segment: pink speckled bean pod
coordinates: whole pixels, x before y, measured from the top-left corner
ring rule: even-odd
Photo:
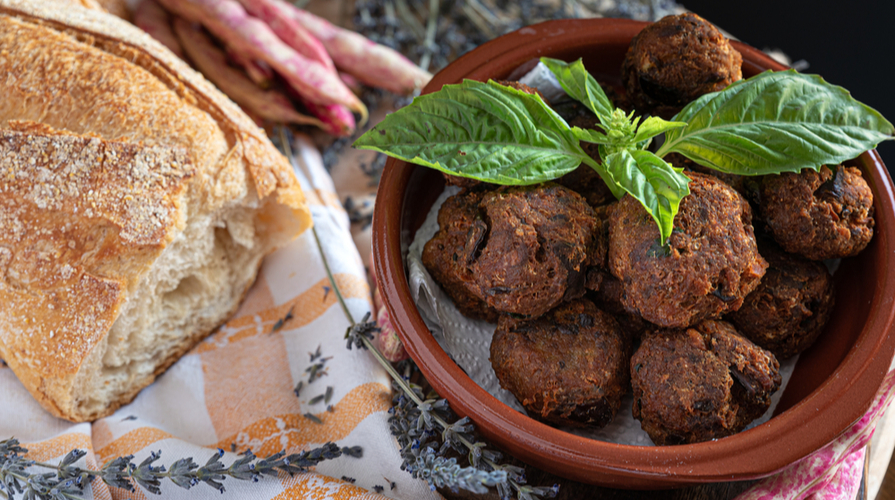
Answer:
[[[423,87],[432,78],[431,74],[421,69],[398,52],[370,40],[357,33],[337,27],[323,19],[279,0],[270,0],[280,2],[289,16],[303,26],[314,36],[320,40],[338,68],[349,73],[368,85],[382,88],[400,94],[406,94]]]
[[[161,0],[165,7],[188,20],[201,23],[219,38],[236,50],[267,63],[285,78],[287,82],[307,100],[320,106],[339,105],[360,113],[365,121],[368,115],[366,107],[339,78],[337,74],[319,63],[306,58],[281,41],[264,22],[248,15],[243,7],[235,0]]]
[[[302,101],[308,111],[319,119],[324,124],[323,129],[327,132],[335,136],[349,136],[353,134],[356,128],[355,119],[349,109],[341,105],[318,105],[303,98]]]
[[[373,261],[372,253],[370,252],[366,266],[368,274],[368,279],[371,285],[373,302],[373,309],[374,313],[384,306],[381,300],[381,294],[378,288],[378,278]]]
[[[316,38],[305,28],[289,16],[286,3],[276,0],[238,0],[249,13],[265,22],[280,39],[299,53],[310,60],[317,61],[335,73],[335,65],[321,42]]]
[[[372,261],[372,254],[371,259],[368,264],[369,276],[373,291],[373,310],[375,314],[375,318],[380,329],[380,333],[374,338],[374,343],[387,359],[392,362],[397,362],[410,358],[407,353],[390,320],[390,315],[381,300],[381,294],[378,288],[378,281]]]
[[[339,72],[339,76],[343,83],[350,88],[354,92],[358,93],[362,90],[361,86],[361,82],[351,75],[343,72]]]
[[[855,467],[854,462],[859,459],[864,460],[861,451],[869,442],[876,424],[892,401],[895,390],[895,371],[890,371],[886,376],[880,389],[867,413],[840,436],[824,447],[790,466],[776,475],[763,480],[739,496],[735,500],[797,500],[807,498],[836,498],[850,492],[852,487],[845,484],[855,477],[860,478],[860,472],[856,473],[851,469],[839,470],[843,467]]]
[[[143,0],[135,7],[133,15],[134,24],[164,45],[182,60],[184,58],[183,51],[179,41],[172,31],[170,17],[167,11],[163,8],[154,0]]]
[[[381,331],[377,336],[375,340],[377,346],[383,354],[385,358],[392,362],[396,362],[401,361],[409,357],[390,320],[390,316],[386,307],[379,308],[377,316],[377,323]]]
[[[277,122],[308,124],[325,127],[321,121],[309,116],[302,115],[295,110],[287,97],[279,92],[262,90],[239,71],[227,65],[225,53],[218,49],[202,31],[200,27],[192,25],[183,19],[177,18],[174,22],[174,29],[189,57],[200,71],[234,101],[248,111],[262,118]]]
[[[269,88],[274,77],[273,71],[264,63],[256,61],[229,46],[227,49],[227,55],[231,62],[237,66],[242,67],[251,80],[257,85],[263,89]]]

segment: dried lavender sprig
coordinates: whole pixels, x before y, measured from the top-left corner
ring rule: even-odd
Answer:
[[[455,425],[448,422],[437,413],[433,411],[433,404],[442,402],[447,407],[447,401],[423,400],[405,378],[396,371],[393,365],[389,362],[369,339],[363,336],[357,336],[358,340],[380,363],[391,376],[395,385],[413,402],[423,415],[422,420],[427,428],[438,426],[450,436],[449,440],[460,444],[472,455],[476,456],[494,472],[502,473],[506,483],[514,490],[518,492],[523,491],[524,480],[520,470],[516,467],[498,464],[496,460],[497,454],[485,455],[481,453],[483,445],[472,441],[463,433],[458,431]],[[467,418],[460,426],[465,429],[474,430],[472,425]],[[500,482],[497,476],[488,479],[489,483],[499,484]],[[464,487],[469,483],[455,483],[457,487]],[[548,498],[554,496],[555,494],[545,493]],[[558,490],[558,486],[554,486],[550,491]],[[447,476],[437,474],[443,479]],[[486,479],[480,475],[479,479]]]
[[[38,463],[32,460],[25,459],[23,455],[27,453],[27,449],[23,448],[15,438],[0,441],[0,497],[5,499],[15,498],[20,492],[24,498],[31,499],[74,500],[79,498],[83,491],[84,486],[93,479],[89,476],[82,476],[70,466],[84,456],[84,452],[77,450],[66,455],[60,465],[65,475],[52,473],[34,474],[26,470]]]
[[[354,324],[346,330],[345,338],[347,339],[347,347],[350,351],[354,347],[361,349],[365,348],[365,344],[361,339],[371,342],[373,339],[373,334],[381,331],[376,325],[376,321],[370,321],[371,312],[367,312],[359,323]]]
[[[435,455],[434,451],[429,453],[421,453],[417,458],[415,470],[419,471],[418,477],[426,480],[429,484],[439,488],[445,487],[460,488],[480,494],[488,493],[488,487],[495,487],[507,480],[506,473],[502,471],[485,471],[472,467],[461,467],[455,458],[448,459],[442,456]]]
[[[513,491],[524,492],[524,473],[520,467],[496,464],[501,457],[499,453],[485,449],[484,443],[475,442],[471,450],[465,445],[474,441],[470,433],[473,429],[468,418],[459,419],[442,431],[443,444],[437,450],[428,440],[438,435],[433,424],[438,419],[445,422],[451,419],[449,406],[445,400],[426,399],[420,406],[399,390],[394,399],[395,405],[389,410],[392,415],[389,419],[391,433],[396,437],[401,448],[400,452],[404,462],[402,467],[416,477],[426,479],[432,488],[446,486],[454,490],[461,488],[479,492],[483,486],[496,486],[502,498],[509,498]],[[461,453],[468,452],[471,466],[464,470],[455,467],[456,461],[447,462],[448,458],[442,455],[449,447]],[[423,397],[420,388],[413,383],[409,385],[418,398]],[[478,487],[471,487],[469,480],[479,481]],[[444,460],[435,461],[434,457],[440,457]]]
[[[372,342],[372,332],[378,330],[374,321],[368,321],[371,313],[367,312],[360,323],[355,321],[334,278],[316,228],[312,226],[312,234],[321,257],[325,272],[343,312],[351,325],[346,332],[349,350],[352,346],[367,349],[391,377],[395,385],[414,403],[421,413],[422,424],[428,429],[436,425],[447,435],[450,442],[458,447],[463,446],[469,453],[473,467],[460,468],[455,461],[451,464],[446,461],[428,460],[418,446],[415,453],[423,455],[423,462],[417,464],[415,477],[421,477],[427,480],[432,488],[442,485],[452,488],[462,488],[477,492],[484,486],[496,486],[502,498],[509,498],[509,490],[517,492],[518,498],[527,500],[542,497],[552,498],[558,491],[558,485],[548,488],[526,486],[522,469],[514,466],[497,464],[500,453],[483,451],[484,444],[474,442],[467,437],[465,430],[473,431],[473,425],[467,420],[452,425],[438,414],[438,410],[449,408],[445,400],[423,399],[409,383],[384,356]],[[280,125],[278,133],[284,152],[290,163],[294,165],[294,156],[286,127]],[[492,470],[482,470],[478,468],[480,462]]]
[[[276,476],[279,471],[289,474],[304,472],[323,461],[345,456],[362,457],[362,447],[342,447],[330,442],[318,448],[288,455],[283,451],[261,459],[248,450],[227,468],[220,460],[225,453],[220,449],[201,467],[190,458],[176,460],[169,468],[153,465],[161,458],[161,452],[153,452],[139,464],[135,464],[132,455],[111,460],[99,470],[78,467],[73,464],[87,454],[82,450],[73,450],[66,455],[58,465],[25,459],[24,455],[28,452],[15,438],[0,441],[0,498],[11,499],[22,493],[24,499],[47,500],[81,500],[85,487],[95,479],[100,477],[107,485],[135,492],[134,482],[153,494],[161,494],[161,482],[165,478],[182,488],[188,489],[200,483],[204,483],[220,491],[225,491],[222,481],[229,477],[240,480],[259,481],[262,476]],[[55,471],[47,473],[31,473],[26,470],[34,466]]]
[[[511,488],[519,493],[519,498],[534,498],[533,494],[540,491],[547,498],[554,496],[558,486],[548,489],[537,489],[525,488],[520,474],[511,474],[508,467],[498,464],[492,457],[479,455],[481,459],[496,475],[481,470],[482,474],[470,472],[480,470],[475,467],[466,468],[461,471],[441,462],[435,463],[436,469],[426,469],[426,476],[420,476],[436,486],[449,485],[455,488],[461,488],[480,493],[481,489],[474,485],[495,486],[502,483],[508,484]],[[363,323],[355,324],[348,330],[349,346],[354,345],[367,349],[390,375],[395,383],[420,409],[430,428],[434,422],[450,437],[449,441],[458,442],[472,454],[481,451],[481,445],[470,440],[457,430],[456,424],[451,424],[431,410],[434,400],[422,400],[404,378],[396,370],[372,342],[372,338],[365,333],[369,330],[368,312]],[[472,426],[467,418],[459,427],[472,430]],[[331,276],[324,256],[324,265],[333,284],[334,290],[338,288]],[[428,461],[423,463],[424,466],[429,465]],[[350,321],[350,313],[346,313]],[[455,479],[452,483],[449,478]]]

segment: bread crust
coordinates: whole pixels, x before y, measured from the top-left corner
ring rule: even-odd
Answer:
[[[80,422],[103,416],[133,398],[136,393],[221,322],[223,317],[183,336],[147,380],[138,381],[103,412],[84,414],[77,411],[72,394],[76,376],[93,348],[103,342],[135,286],[189,220],[229,209],[236,200],[255,200],[259,233],[273,249],[311,225],[310,213],[290,164],[241,110],[203,78],[145,33],[114,16],[75,6],[62,10],[53,2],[38,0],[0,0],[0,74],[4,74],[6,86],[0,98],[0,353],[31,393],[54,415]],[[239,297],[250,284],[232,292]]]

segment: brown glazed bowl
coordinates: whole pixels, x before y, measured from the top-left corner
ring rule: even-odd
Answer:
[[[439,172],[390,159],[381,178],[374,214],[373,237],[374,263],[383,296],[394,326],[410,354],[435,389],[459,415],[470,417],[484,436],[510,454],[534,466],[573,480],[613,487],[651,489],[697,483],[751,479],[768,476],[825,445],[856,421],[868,408],[887,371],[895,351],[895,335],[891,335],[895,294],[895,213],[892,182],[877,152],[870,150],[852,162],[863,171],[875,195],[876,233],[869,247],[857,257],[843,260],[836,274],[836,308],[826,330],[814,346],[802,355],[772,419],[765,424],[726,438],[690,445],[646,447],[613,444],[576,436],[534,420],[504,405],[473,382],[445,353],[427,329],[412,300],[405,273],[404,252],[444,185]],[[620,67],[630,41],[646,24],[629,20],[592,19],[552,21],[528,27],[493,40],[460,58],[436,75],[424,93],[464,79],[507,79],[515,70],[537,57],[546,56],[572,61],[580,57],[597,79],[620,85]],[[768,69],[781,70],[785,68],[753,47],[733,42],[743,56],[744,78]]]

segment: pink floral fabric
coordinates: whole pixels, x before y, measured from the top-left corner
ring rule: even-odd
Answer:
[[[847,499],[851,500],[856,497],[862,476],[865,452],[876,425],[890,404],[895,394],[895,371],[891,367],[868,412],[850,428],[832,442],[814,453],[802,459],[776,475],[762,480],[749,490],[741,495],[735,500],[789,500],[810,499],[814,500]]]

